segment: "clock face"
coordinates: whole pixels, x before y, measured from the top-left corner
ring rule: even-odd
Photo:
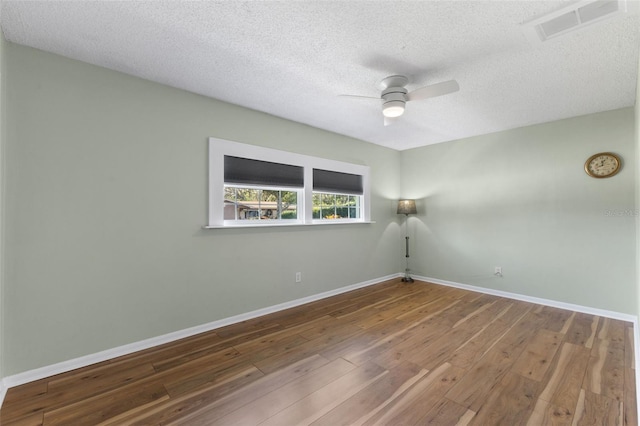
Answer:
[[[613,176],[619,171],[621,163],[619,158],[617,155],[610,153],[598,153],[589,158],[585,164],[585,171],[591,176],[597,178],[604,178]]]

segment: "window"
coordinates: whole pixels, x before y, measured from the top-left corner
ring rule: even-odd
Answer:
[[[320,220],[338,220],[342,219],[355,220],[360,218],[360,207],[363,190],[363,180],[361,175],[320,169],[313,169],[313,218]]]
[[[209,143],[209,227],[296,225],[344,222],[369,222],[369,197],[368,190],[369,168],[365,166],[297,154],[261,147],[210,138]]]

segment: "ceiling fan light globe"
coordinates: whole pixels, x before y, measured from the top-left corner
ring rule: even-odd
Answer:
[[[386,102],[383,106],[383,115],[386,117],[393,118],[401,116],[404,112],[405,107],[405,103],[401,101],[392,101]]]

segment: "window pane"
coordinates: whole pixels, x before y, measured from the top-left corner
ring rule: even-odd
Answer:
[[[322,217],[321,214],[321,194],[315,193],[312,196],[312,215],[313,219],[319,219]]]
[[[242,188],[225,186],[224,191],[225,196],[224,211],[224,220],[275,220],[298,219],[297,209],[298,195],[297,191],[286,191],[269,189]]]
[[[313,193],[313,219],[331,220],[340,219],[360,219],[360,214],[359,204],[361,196],[356,195],[334,194],[326,193]]]
[[[335,194],[322,194],[322,206],[325,207],[333,207],[335,204]]]
[[[260,199],[260,214],[259,219],[263,220],[267,220],[278,219],[278,199],[280,191],[274,190],[261,190]]]
[[[236,196],[236,192],[235,188],[231,188],[225,187],[224,190],[224,220],[237,220],[236,214],[237,210]]]
[[[282,191],[279,210],[279,214],[281,219],[297,219],[297,193],[292,191]]]

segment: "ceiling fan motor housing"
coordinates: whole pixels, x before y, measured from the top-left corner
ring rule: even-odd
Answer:
[[[404,87],[389,87],[384,89],[381,96],[383,107],[383,114],[387,117],[397,117],[403,114],[406,101],[408,100],[407,91]]]

